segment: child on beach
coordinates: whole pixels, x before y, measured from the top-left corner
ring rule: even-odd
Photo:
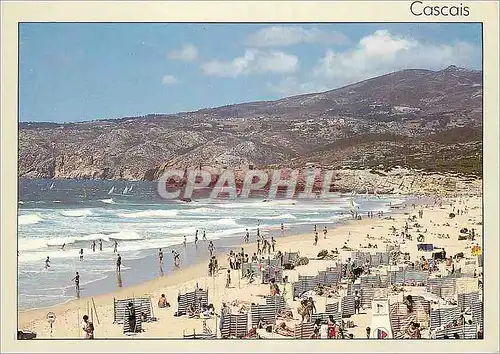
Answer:
[[[327,227],[325,226],[323,231],[324,235],[324,239],[328,238],[327,237]]]
[[[227,271],[226,284],[226,288],[229,288],[231,284],[231,270],[228,269]]]

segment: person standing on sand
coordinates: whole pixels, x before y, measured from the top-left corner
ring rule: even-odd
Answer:
[[[257,239],[261,238],[260,237],[260,230],[258,226],[256,231],[257,233]]]
[[[76,272],[76,276],[71,280],[75,282],[75,287],[77,292],[79,292],[80,288],[79,284],[80,282],[80,276],[78,272]]]
[[[79,256],[80,254],[80,261],[83,261],[83,252],[84,254],[83,249],[84,248],[80,249]]]
[[[163,263],[163,253],[162,248],[160,248],[158,253],[158,257],[160,265],[164,264]]]
[[[317,246],[318,242],[318,233],[316,230],[314,238],[314,246]]]
[[[281,223],[280,227],[282,234],[284,231],[284,225],[285,224]]]
[[[84,315],[83,317],[83,321],[82,328],[85,333],[85,339],[94,339],[94,334],[95,328],[94,330],[94,325],[89,319],[87,315]]]
[[[48,255],[45,261],[45,270],[48,270],[50,267],[50,262],[51,264],[50,259]]]
[[[117,255],[116,268],[117,272],[121,272],[121,267],[122,259],[120,255],[120,254]]]
[[[99,239],[99,250],[102,251],[103,249],[103,243],[102,239]]]
[[[231,284],[231,270],[229,269],[227,270],[226,283],[226,288],[229,288]]]
[[[114,242],[114,249],[113,253],[117,253],[118,244],[116,240]]]
[[[172,250],[172,252],[174,264],[177,267],[179,267],[180,263],[180,257],[179,253],[174,250]]]
[[[260,239],[257,239],[257,254],[259,255],[261,254],[260,243]]]
[[[203,241],[207,241],[206,233],[204,229],[203,234],[203,238],[202,236]]]
[[[186,236],[184,236],[183,245],[185,247],[186,247],[187,241]]]
[[[198,230],[196,230],[195,233],[195,238],[197,241],[198,237]]]
[[[214,245],[212,241],[210,241],[209,244],[208,248],[210,255],[211,258],[213,255],[214,249]]]
[[[198,240],[198,236],[197,232],[196,232],[194,240],[195,246],[197,245]]]
[[[93,252],[95,252],[96,246],[96,242],[94,239],[91,246]]]
[[[327,228],[325,225],[323,232],[324,234],[324,239],[328,238],[327,237],[327,231],[328,233]]]
[[[314,227],[314,231],[316,234],[317,230],[317,226],[315,223]]]
[[[271,236],[271,240],[272,252],[275,252],[275,249],[276,241],[273,236],[272,238]]]

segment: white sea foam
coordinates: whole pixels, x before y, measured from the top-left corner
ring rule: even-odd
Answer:
[[[64,210],[59,213],[62,215],[68,217],[84,217],[88,216],[93,215],[92,211],[89,209],[76,209],[72,210]]]
[[[145,211],[136,212],[130,213],[124,213],[116,214],[120,217],[129,218],[163,218],[174,217],[178,214],[178,210],[147,210]]]
[[[24,214],[26,215],[21,215],[18,217],[18,221],[19,225],[27,225],[36,224],[44,220],[40,215],[36,214]]]
[[[294,220],[298,218],[292,214],[282,214],[284,215],[272,216],[266,216],[260,217],[260,219],[265,220]]]
[[[145,238],[141,236],[136,232],[131,230],[130,230],[126,230],[115,233],[109,234],[107,236],[109,240],[141,240]]]
[[[102,202],[108,204],[118,204],[111,198],[107,199],[105,199],[99,200]]]

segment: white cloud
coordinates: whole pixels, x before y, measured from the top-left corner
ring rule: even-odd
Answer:
[[[177,83],[178,81],[174,76],[170,75],[164,75],[162,78],[162,83],[165,85],[171,85]]]
[[[212,60],[201,65],[202,69],[206,75],[233,78],[243,75],[257,74],[262,73],[279,73],[284,74],[296,72],[299,68],[299,61],[297,57],[280,51],[263,51],[256,49],[247,49],[244,55],[229,61]]]
[[[422,43],[413,39],[396,36],[385,30],[380,30],[361,39],[355,48],[342,52],[328,50],[326,54],[318,63],[314,70],[314,77],[319,78],[326,78],[337,84],[346,84],[399,70],[411,68],[415,69],[419,68],[437,70],[452,64],[459,66],[470,67],[481,54],[480,48],[476,48],[468,43],[460,42],[443,45]]]
[[[308,80],[301,81],[296,78],[288,78],[277,83],[269,85],[270,89],[285,95],[325,91],[388,73],[404,69],[421,69],[440,70],[450,65],[469,68],[481,62],[481,48],[466,42],[457,42],[445,44],[436,44],[424,43],[408,37],[403,37],[392,34],[386,30],[380,30],[362,38],[355,47],[344,51],[327,50],[326,54],[317,63],[308,76]]]
[[[173,50],[168,53],[168,57],[171,59],[185,61],[193,61],[197,59],[198,57],[198,51],[197,47],[191,44],[185,44],[179,49]]]
[[[265,28],[264,28],[254,33],[247,38],[247,45],[255,47],[268,47],[287,46],[302,43],[341,44],[347,42],[347,37],[340,32],[332,31],[323,31],[316,28],[307,29],[302,27],[292,26],[274,26]]]

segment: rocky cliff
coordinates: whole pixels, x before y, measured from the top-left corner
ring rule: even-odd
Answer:
[[[157,115],[65,124],[43,123],[19,123],[19,176],[27,178],[76,178],[153,180],[159,177],[166,168],[185,168],[202,165],[220,167],[255,168],[320,166],[332,169],[376,169],[385,173],[399,166],[431,172],[452,172],[460,174],[480,176],[482,172],[482,72],[467,70],[452,66],[440,71],[418,70],[404,70],[326,92],[289,97],[277,101],[248,103],[170,115]]]

